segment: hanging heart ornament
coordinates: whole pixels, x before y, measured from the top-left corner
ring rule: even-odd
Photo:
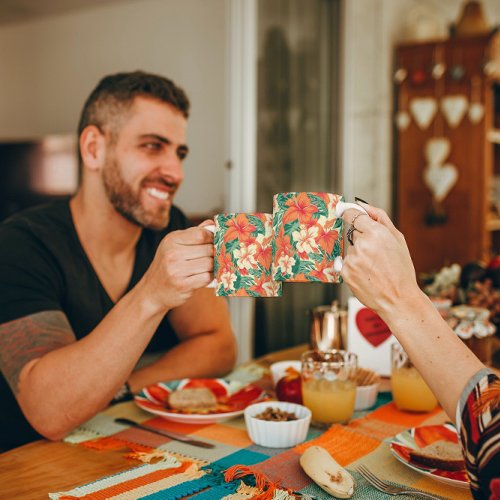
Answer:
[[[453,164],[446,164],[442,166],[429,166],[424,172],[424,180],[427,185],[433,194],[435,200],[439,202],[443,201],[454,186],[458,179],[458,170]]]
[[[411,113],[420,129],[424,130],[429,126],[433,119],[437,111],[437,103],[435,99],[431,97],[423,97],[421,98],[415,98],[411,100],[409,105]]]
[[[471,123],[475,124],[479,123],[482,119],[484,115],[484,107],[482,103],[478,102],[475,102],[470,104],[468,112],[468,117],[471,122]]]
[[[455,128],[459,125],[468,109],[468,100],[466,96],[462,95],[450,95],[442,98],[440,104],[441,110],[448,124],[451,128]]]
[[[451,150],[451,144],[449,139],[445,137],[434,137],[429,139],[425,145],[425,157],[429,166],[438,166],[442,165],[449,155]]]

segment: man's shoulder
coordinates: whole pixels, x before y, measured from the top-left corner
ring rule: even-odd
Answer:
[[[49,231],[54,229],[67,230],[71,223],[71,218],[69,210],[68,199],[63,199],[32,207],[12,215],[0,224],[0,233]]]
[[[28,208],[12,215],[3,221],[0,225],[1,228],[19,227],[35,225],[42,223],[45,224],[61,224],[68,223],[70,219],[69,204],[69,200],[66,198],[58,200]]]

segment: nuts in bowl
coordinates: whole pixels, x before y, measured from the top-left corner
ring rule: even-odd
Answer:
[[[244,414],[247,430],[250,438],[255,444],[266,447],[273,448],[285,448],[294,446],[304,441],[306,438],[311,419],[311,413],[309,409],[302,405],[288,402],[276,401],[265,401],[267,402],[256,403],[251,405],[246,408]]]

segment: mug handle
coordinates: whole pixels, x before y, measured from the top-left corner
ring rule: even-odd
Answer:
[[[342,216],[347,209],[354,209],[368,215],[367,211],[361,206],[355,203],[349,202],[345,202],[339,201],[336,206],[336,214],[338,218],[342,217]]]
[[[216,229],[215,225],[211,224],[211,225],[202,226],[202,227],[210,232],[215,235],[215,231]],[[215,288],[217,287],[217,283],[215,277],[207,286],[206,284],[206,288]]]
[[[342,256],[338,256],[334,259],[333,268],[336,273],[340,273],[342,270],[343,264],[343,260]]]

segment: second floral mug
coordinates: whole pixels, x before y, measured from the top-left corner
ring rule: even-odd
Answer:
[[[278,281],[303,282],[319,282],[336,283],[341,282],[340,272],[334,266],[335,259],[343,254],[343,219],[337,216],[337,204],[344,200],[343,196],[331,193],[309,192],[286,192],[274,195],[273,202],[273,278]]]

